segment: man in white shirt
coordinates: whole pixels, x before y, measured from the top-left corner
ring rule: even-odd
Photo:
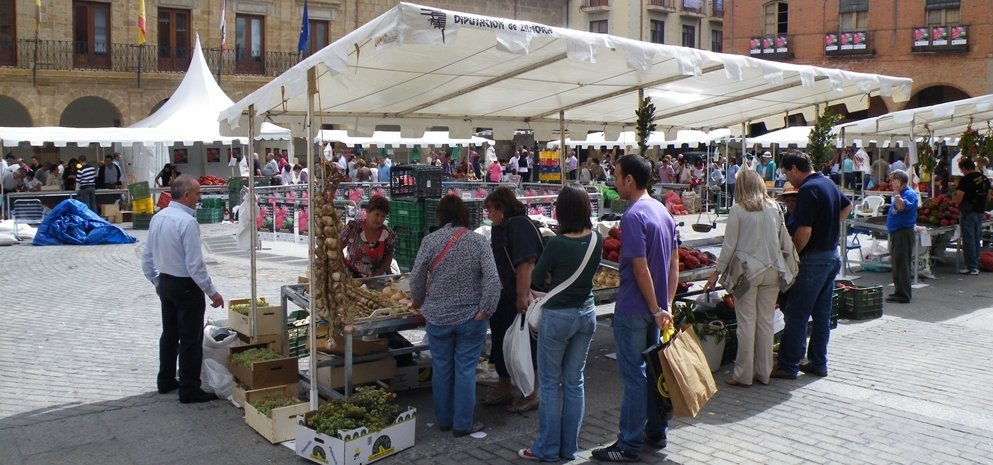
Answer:
[[[569,156],[566,161],[566,167],[568,174],[568,180],[576,180],[578,164],[578,158],[576,154],[575,150],[571,150]]]
[[[509,171],[512,173],[518,173],[519,169],[520,151],[516,151],[510,159],[508,165]]]

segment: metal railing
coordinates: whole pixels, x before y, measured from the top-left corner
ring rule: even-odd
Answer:
[[[649,6],[656,7],[660,7],[668,9],[676,9],[676,0],[650,0]]]
[[[609,7],[609,0],[583,0],[582,8],[595,7]]]
[[[704,0],[682,0],[682,11],[687,12],[702,14],[704,11],[705,5]]]
[[[130,44],[111,43],[109,55],[104,61],[108,64],[85,64],[76,58],[74,41],[19,39],[15,43],[11,41],[0,41],[0,66],[32,70],[37,60],[37,70],[103,70],[121,72],[137,72],[140,66],[142,73],[161,73],[186,72],[193,53],[191,48],[177,54],[179,58],[167,57],[159,58],[159,46],[152,44],[141,46]],[[263,64],[255,70],[247,71],[237,65],[235,49],[226,50],[222,58],[218,48],[204,48],[203,52],[211,72],[216,75],[219,64],[223,65],[222,74],[232,74],[277,76],[299,62],[301,56],[297,52],[277,51],[264,51],[261,58]],[[11,59],[3,60],[8,55]]]

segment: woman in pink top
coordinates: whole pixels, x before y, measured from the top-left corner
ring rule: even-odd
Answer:
[[[494,161],[490,163],[488,170],[488,175],[490,182],[500,182],[502,175],[502,171],[500,163],[498,161]]]

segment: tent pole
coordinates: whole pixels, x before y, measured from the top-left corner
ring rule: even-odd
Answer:
[[[559,111],[560,135],[560,155],[559,159],[560,163],[560,183],[565,186],[567,174],[565,167],[566,154],[565,135],[564,111]]]
[[[310,231],[314,231],[315,214],[313,208],[311,208],[314,196],[315,162],[313,124],[314,96],[317,92],[316,79],[316,67],[311,67],[307,72],[308,85],[308,108],[305,123],[307,149],[306,153],[308,170],[307,202],[308,208],[308,238],[309,272],[313,268],[316,244]],[[317,349],[316,332],[317,328],[316,321],[316,311],[315,304],[316,298],[313,271],[308,282],[310,299],[307,311],[310,316],[308,335],[312,349],[315,353]],[[312,355],[309,359],[309,368],[310,380],[309,387],[310,393],[309,397],[311,410],[317,410],[319,398],[317,379],[317,357]]]
[[[747,141],[747,122],[742,122],[741,145],[741,162],[744,166],[745,162]]]
[[[251,229],[250,254],[250,326],[251,334],[255,334],[255,324],[257,312],[257,275],[256,271],[257,257],[256,249],[258,244],[258,240],[256,226],[256,214],[257,204],[255,193],[254,160],[252,153],[254,149],[255,123],[255,107],[253,103],[248,109],[249,127],[248,141],[246,157],[252,157],[247,160],[250,172],[248,177],[249,215],[249,221]]]

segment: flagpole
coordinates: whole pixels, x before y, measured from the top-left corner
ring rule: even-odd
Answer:
[[[141,72],[143,49],[143,45],[138,45],[138,54],[137,77],[137,87],[141,89]]]
[[[34,47],[33,58],[32,75],[33,87],[37,87],[37,72],[38,56],[39,34],[38,27],[36,27],[34,38]]]

